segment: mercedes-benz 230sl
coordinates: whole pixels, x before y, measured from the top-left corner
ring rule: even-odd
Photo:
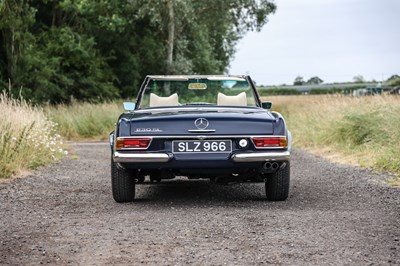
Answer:
[[[289,191],[291,136],[284,119],[280,113],[271,111],[271,102],[262,102],[254,84],[249,76],[236,76],[193,75],[189,76],[147,76],[141,86],[135,103],[123,103],[126,110],[118,119],[115,130],[110,134],[112,191],[115,202],[129,202],[135,199],[135,186],[139,184],[152,183],[156,184],[164,180],[185,177],[189,179],[208,179],[214,182],[229,183],[264,182],[266,199],[273,201],[281,201],[287,199]]]

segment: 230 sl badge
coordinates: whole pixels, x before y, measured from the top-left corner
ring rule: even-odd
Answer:
[[[158,128],[137,128],[136,127],[135,132],[162,132],[162,130]]]

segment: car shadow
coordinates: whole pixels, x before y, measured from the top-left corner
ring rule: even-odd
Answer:
[[[265,195],[265,188],[264,183],[252,183],[230,184],[220,184],[204,180],[186,180],[184,181],[178,180],[176,181],[163,181],[157,184],[145,184],[136,186],[136,194],[135,203],[155,204],[160,205],[164,204],[169,206],[172,204],[176,206],[183,205],[191,205],[202,206],[202,204],[209,206],[212,205],[220,205],[230,203],[236,204],[241,203],[267,202]]]

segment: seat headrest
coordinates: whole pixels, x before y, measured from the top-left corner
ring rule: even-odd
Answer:
[[[175,93],[167,97],[162,97],[157,95],[153,93],[150,93],[150,96],[149,107],[168,106],[175,106],[179,105],[179,102],[177,93]]]
[[[235,96],[228,96],[222,93],[218,93],[218,97],[217,102],[218,105],[239,106],[247,106],[247,100],[246,93],[244,92],[241,93]]]

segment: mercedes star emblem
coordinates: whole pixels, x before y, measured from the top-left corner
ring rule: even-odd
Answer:
[[[209,125],[209,123],[207,119],[203,118],[199,118],[194,121],[194,125],[199,129],[202,130],[206,129]]]

